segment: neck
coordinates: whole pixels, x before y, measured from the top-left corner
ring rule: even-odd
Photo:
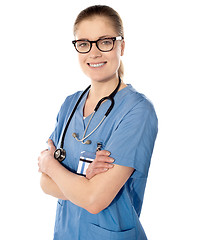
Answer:
[[[118,76],[117,78],[111,79],[113,80],[99,82],[93,81],[91,81],[91,88],[89,94],[89,98],[99,100],[104,97],[109,95],[114,91],[118,84],[119,80]],[[120,87],[121,89],[122,84],[122,82]]]
[[[117,78],[111,79],[113,80],[99,82],[95,81],[91,81],[91,88],[89,92],[88,96],[85,103],[83,113],[85,117],[89,116],[94,110],[94,109],[99,101],[100,100],[104,97],[108,96],[114,91],[118,84],[119,80],[118,76]],[[119,90],[119,91],[127,86],[127,85],[122,82],[121,83]]]

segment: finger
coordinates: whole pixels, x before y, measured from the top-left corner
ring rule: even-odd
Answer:
[[[103,162],[98,162],[94,163],[95,162],[92,163],[93,165],[88,166],[93,169],[104,168],[110,168],[108,169],[113,168],[114,165],[109,163]]]
[[[41,172],[39,162],[38,164],[38,172]]]
[[[96,156],[102,156],[102,155],[106,156],[110,156],[111,153],[109,151],[105,150],[100,150],[102,151],[98,151],[96,152]]]
[[[52,140],[50,139],[48,139],[48,146],[50,147],[50,151],[55,151],[56,149]]]
[[[47,149],[46,149],[42,151],[41,154],[49,150]]]
[[[93,161],[107,162],[113,163],[114,161],[114,159],[113,158],[102,155],[100,156],[96,156],[96,159]]]
[[[102,173],[106,172],[107,170],[108,172],[108,168],[99,168],[97,169],[96,169],[92,171],[86,171],[86,178],[90,180],[92,178],[96,175]]]

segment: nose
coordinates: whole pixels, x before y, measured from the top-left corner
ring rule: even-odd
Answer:
[[[96,43],[92,43],[92,47],[89,53],[91,58],[94,58],[101,57],[101,51],[97,48]]]

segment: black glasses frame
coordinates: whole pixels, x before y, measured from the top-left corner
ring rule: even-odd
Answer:
[[[121,40],[125,39],[121,36],[116,36],[118,37],[113,37],[101,38],[95,41],[91,41],[86,39],[80,40],[74,40],[73,39],[72,44],[74,44],[74,46],[77,52],[82,53],[80,54],[85,54],[89,52],[90,52],[90,51],[92,48],[93,43],[95,43],[97,48],[102,52],[107,52],[111,51],[114,47],[115,41],[117,40]],[[106,39],[108,40],[109,39],[113,40],[113,45],[111,49],[109,50],[101,50],[98,45],[98,42],[102,40],[106,40]],[[90,46],[89,50],[85,52],[82,52],[77,49],[76,44],[77,42],[81,42],[82,41],[89,42]]]

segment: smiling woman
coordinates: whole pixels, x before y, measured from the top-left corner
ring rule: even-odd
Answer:
[[[74,26],[74,35],[76,40],[72,41],[78,53],[79,62],[83,72],[91,79],[91,85],[83,93],[79,92],[67,97],[58,114],[56,127],[50,137],[49,144],[49,150],[44,150],[38,158],[39,170],[42,174],[41,179],[41,186],[44,192],[58,198],[54,237],[54,240],[66,239],[71,240],[105,240],[110,239],[143,240],[147,239],[139,219],[150,162],[157,133],[157,118],[153,106],[144,95],[135,91],[132,86],[124,83],[121,65],[121,57],[124,53],[125,46],[122,21],[117,12],[110,7],[97,5],[83,10],[78,16]],[[67,154],[60,158],[61,151]]]
[[[80,22],[76,27],[75,36],[77,40],[73,41],[74,44],[77,51],[83,54],[79,54],[79,59],[80,65],[83,71],[93,82],[98,81],[98,82],[103,81],[107,82],[112,79],[116,84],[118,77],[118,72],[120,65],[121,57],[124,52],[124,43],[123,36],[118,36],[118,32],[114,29],[110,19],[108,17],[100,16],[94,16]]]

